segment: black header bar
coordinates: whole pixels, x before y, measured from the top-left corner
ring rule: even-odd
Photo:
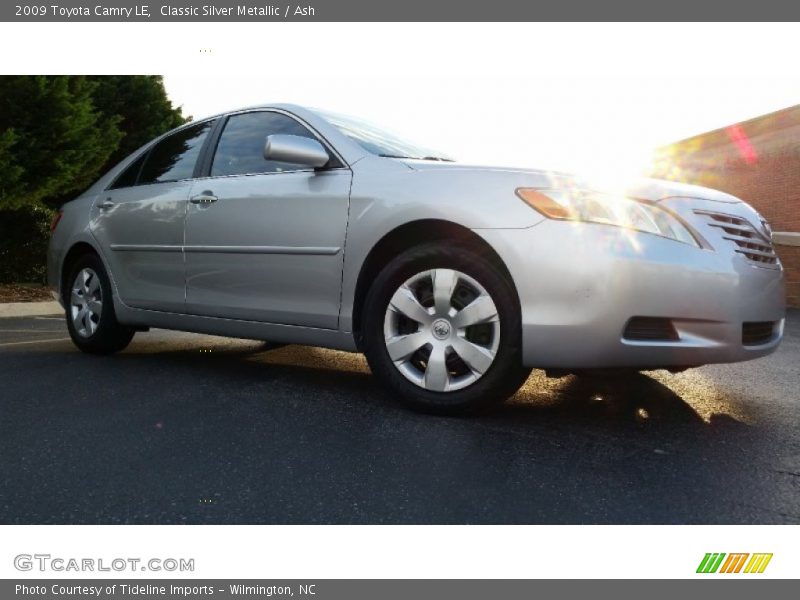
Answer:
[[[312,0],[300,3],[286,3],[251,0],[177,1],[171,3],[121,0],[46,0],[39,2],[14,0],[0,4],[0,21],[55,22],[67,21],[84,22],[272,22],[295,21],[353,22],[518,22],[593,21],[597,22],[676,21],[734,22],[739,21],[800,21],[800,3],[783,0],[761,0],[757,2],[743,2],[735,0],[569,0],[405,0],[398,2],[375,0]],[[674,43],[691,42],[681,38]]]

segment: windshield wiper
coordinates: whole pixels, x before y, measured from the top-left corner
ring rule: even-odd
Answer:
[[[391,158],[400,159],[412,159],[415,157],[404,156],[400,155],[384,154],[378,154],[379,157]]]

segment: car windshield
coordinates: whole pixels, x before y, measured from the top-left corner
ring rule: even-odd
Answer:
[[[314,111],[337,128],[346,136],[368,151],[379,156],[391,158],[402,158],[426,160],[450,161],[454,160],[441,153],[406,141],[371,124],[352,117],[320,110]]]

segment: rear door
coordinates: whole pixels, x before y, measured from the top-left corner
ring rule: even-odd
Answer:
[[[193,183],[186,221],[186,287],[187,313],[282,324],[335,329],[338,325],[344,242],[347,224],[351,171],[334,156],[328,168],[316,170],[299,165],[264,160],[263,152],[267,135],[290,134],[319,139],[304,123],[284,112],[261,110],[230,115],[222,128],[209,168],[209,176]]]
[[[116,284],[120,298],[129,306],[159,310],[183,312],[185,304],[185,275],[182,249],[187,202],[197,161],[214,121],[207,121],[184,128],[160,141],[131,164],[95,202],[92,212],[91,230],[100,243]]]

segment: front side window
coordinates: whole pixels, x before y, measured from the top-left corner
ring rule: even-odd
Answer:
[[[182,180],[193,176],[195,166],[204,141],[210,131],[213,121],[208,121],[181,130],[160,141],[149,153],[141,171],[138,181],[138,185]]]
[[[229,118],[220,137],[211,168],[211,176],[226,176],[248,174],[271,173],[303,170],[307,170],[308,166],[282,162],[265,160],[264,151],[267,136],[275,134],[287,134],[318,140],[307,128],[294,119],[281,113],[260,111],[234,115]]]

